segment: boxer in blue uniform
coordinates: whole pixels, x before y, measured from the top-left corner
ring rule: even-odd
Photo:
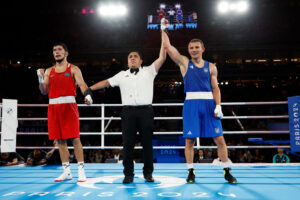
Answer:
[[[181,9],[179,8],[177,11],[177,22],[179,23],[183,23],[183,13]]]
[[[186,139],[185,152],[186,161],[188,166],[188,172],[187,183],[195,183],[195,174],[193,166],[194,151],[193,147],[195,143],[195,138],[200,137],[212,137],[218,148],[218,157],[221,159],[223,167],[224,177],[229,183],[235,183],[238,181],[230,174],[230,166],[231,162],[229,161],[227,147],[223,135],[222,127],[220,119],[224,116],[221,109],[221,95],[217,80],[217,69],[215,65],[206,61],[201,57],[205,49],[203,42],[199,39],[194,39],[189,42],[188,47],[188,51],[191,57],[191,61],[185,56],[181,55],[175,47],[171,45],[167,34],[163,31],[163,43],[164,47],[171,58],[179,67],[184,80],[184,87],[186,95],[186,99],[184,103],[183,112],[183,134]],[[163,26],[168,27],[168,20],[163,20]]]

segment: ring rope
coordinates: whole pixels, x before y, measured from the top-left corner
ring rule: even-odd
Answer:
[[[288,101],[269,101],[267,102],[222,102],[221,105],[275,105],[284,104],[288,104]],[[107,107],[121,107],[124,105],[120,104],[94,104],[90,105],[82,104],[78,104],[79,107],[100,107],[104,105]],[[151,105],[154,106],[183,106],[183,103],[167,103],[169,104],[161,103],[155,103]],[[47,104],[18,104],[19,107],[46,107],[49,105]],[[2,103],[0,103],[1,108],[2,107]]]
[[[105,117],[105,107],[122,107],[122,104],[96,104],[90,105],[82,104],[78,104],[79,107],[101,107],[101,117],[82,117],[78,119],[83,120],[101,120],[101,132],[82,132],[81,135],[101,135],[101,146],[84,146],[83,149],[122,149],[122,146],[104,146],[104,135],[121,135],[121,132],[105,132],[105,120],[121,120],[121,117]],[[224,116],[223,119],[286,119],[290,117],[287,115],[263,115],[259,116]],[[290,130],[270,131],[262,130],[264,131],[223,131],[224,134],[284,134],[288,134]],[[287,101],[272,101],[270,102],[231,102],[223,103],[220,105],[278,105],[287,104]],[[290,148],[290,146],[286,146],[262,145],[259,146],[255,145],[250,146],[228,146],[229,149],[241,149],[270,148]],[[17,149],[34,149],[38,148],[43,149],[52,149],[53,146],[46,146],[41,147],[37,146],[17,146]],[[153,149],[184,149],[186,146],[154,146]],[[48,132],[17,132],[17,135],[48,135]],[[170,132],[154,132],[154,135],[182,135],[182,131]],[[47,107],[49,104],[18,104],[19,107]],[[151,104],[154,106],[183,106],[183,103],[158,103],[156,104]],[[154,117],[155,120],[182,120],[182,117]],[[36,121],[40,120],[47,121],[47,118],[18,118],[18,120],[23,121]],[[218,146],[201,146],[198,140],[197,144],[194,148],[212,149],[216,149]],[[142,149],[141,145],[134,148],[137,149]],[[2,108],[2,103],[0,103],[0,108]],[[73,149],[73,147],[68,147],[69,149]],[[0,116],[0,120],[2,119]]]
[[[286,148],[290,148],[290,146],[288,145],[279,145],[275,146],[271,145],[262,145],[260,146],[256,145],[252,145],[250,146],[227,146],[228,149],[255,149],[259,148],[263,149],[267,149]],[[123,149],[123,147],[121,146],[104,146],[106,147],[98,146],[83,146],[83,149]],[[52,146],[18,146],[15,148],[20,149],[35,149],[39,148],[40,149],[50,149],[55,148]],[[153,149],[185,149],[185,146],[153,146]],[[199,149],[197,148],[206,149],[217,149],[217,146],[199,146],[201,147],[194,146],[194,149]],[[135,149],[142,149],[142,146],[135,146]],[[74,149],[74,147],[73,146],[69,146],[68,149]]]
[[[289,130],[282,130],[278,131],[223,131],[223,134],[232,134],[230,135],[239,134],[289,134]],[[103,132],[105,133],[99,132],[81,132],[80,135],[122,135],[122,132]],[[153,132],[155,136],[156,135],[182,135],[183,132],[178,131],[176,132],[168,131],[170,132]],[[48,132],[17,132],[17,135],[48,135]],[[0,133],[1,135],[1,131]]]
[[[287,115],[262,115],[260,116],[225,116],[221,119],[286,119],[290,117]],[[119,117],[80,117],[79,120],[121,120],[121,118]],[[42,121],[46,121],[49,119],[47,118],[18,118],[18,120],[23,121],[38,121],[38,120]],[[182,117],[154,117],[155,120],[182,120]]]

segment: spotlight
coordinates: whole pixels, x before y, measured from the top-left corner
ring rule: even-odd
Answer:
[[[218,11],[221,13],[227,13],[229,10],[230,6],[228,2],[220,2],[218,6]]]
[[[236,3],[233,3],[229,4],[229,10],[232,11],[236,11],[237,9],[237,4]]]
[[[180,4],[176,4],[175,7],[175,8],[180,9],[181,7],[181,5]]]
[[[118,17],[125,16],[127,14],[128,10],[126,6],[125,5],[109,4],[107,5],[100,5],[98,8],[98,14],[104,17]]]
[[[222,14],[231,13],[244,13],[248,10],[249,6],[248,2],[245,0],[242,0],[233,2],[226,1],[222,1],[218,3],[217,8],[218,12]]]
[[[164,4],[160,4],[160,8],[163,9],[167,8],[166,7],[166,5]]]
[[[236,5],[236,11],[239,13],[243,13],[247,11],[249,6],[247,2],[245,1],[240,1],[242,2],[238,2]]]

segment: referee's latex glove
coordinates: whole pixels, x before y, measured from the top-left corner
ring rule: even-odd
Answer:
[[[161,20],[161,26],[160,26],[162,31],[165,31],[168,27],[169,23],[167,19],[163,18]]]
[[[223,117],[223,115],[221,105],[216,105],[216,107],[214,111],[215,117],[222,119]]]

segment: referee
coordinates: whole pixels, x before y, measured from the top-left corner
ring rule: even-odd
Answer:
[[[154,180],[152,176],[153,168],[153,150],[152,141],[154,126],[154,114],[152,106],[153,94],[154,80],[160,68],[163,64],[166,58],[166,53],[162,45],[161,45],[159,57],[149,66],[142,67],[142,57],[139,51],[131,51],[128,56],[128,65],[129,69],[121,71],[114,76],[106,80],[101,81],[93,85],[89,88],[89,92],[107,87],[113,87],[117,86],[120,88],[123,107],[121,115],[122,123],[123,151],[124,160],[123,158],[124,173],[125,177],[122,183],[127,184],[133,182],[134,174],[133,152],[136,140],[137,131],[140,133],[141,139],[141,143],[143,147],[143,156],[144,164],[143,173],[144,177],[147,182],[153,182]]]

